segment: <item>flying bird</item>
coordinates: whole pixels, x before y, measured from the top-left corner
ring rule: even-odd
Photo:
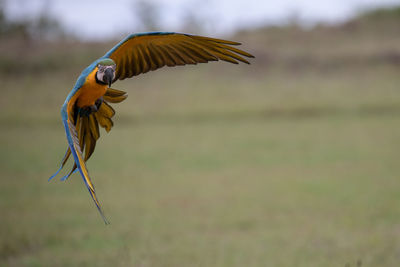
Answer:
[[[68,95],[61,109],[61,115],[68,143],[68,148],[61,162],[61,166],[54,175],[49,178],[49,181],[56,176],[64,166],[72,153],[74,163],[72,170],[60,180],[65,181],[75,170],[79,172],[97,208],[105,223],[108,224],[95,193],[95,189],[92,183],[85,163],[91,156],[94,151],[97,141],[100,137],[99,126],[109,132],[113,125],[112,117],[116,114],[110,103],[119,103],[127,98],[126,92],[111,88],[113,82],[158,69],[164,66],[171,66],[202,63],[221,60],[236,64],[240,61],[249,64],[245,57],[250,58],[255,57],[250,54],[234,47],[241,43],[231,41],[200,36],[170,32],[149,32],[129,35],[110,50],[102,57],[96,60],[83,71],[77,80],[72,90]]]

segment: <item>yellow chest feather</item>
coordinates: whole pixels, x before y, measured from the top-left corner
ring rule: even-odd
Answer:
[[[88,76],[84,85],[80,88],[79,92],[80,92],[76,102],[78,107],[85,107],[94,105],[96,100],[101,97],[105,94],[108,87],[107,85],[100,84],[96,82],[96,77],[95,77],[97,70],[97,66]]]

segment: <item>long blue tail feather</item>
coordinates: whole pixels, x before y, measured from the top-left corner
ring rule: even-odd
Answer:
[[[68,154],[69,148],[68,148],[62,160],[59,168],[48,180],[49,181],[50,181],[55,177],[56,177],[63,167],[64,165],[63,163],[65,159]]]
[[[78,169],[75,169],[73,172],[69,173],[61,178],[60,177],[60,181],[64,181],[68,179],[69,177],[70,176],[78,171]]]

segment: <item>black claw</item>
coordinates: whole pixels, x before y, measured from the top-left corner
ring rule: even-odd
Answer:
[[[97,111],[98,109],[96,105],[93,105],[89,107],[90,109],[90,113],[98,112]]]
[[[80,116],[88,116],[93,113],[97,112],[103,102],[103,97],[99,97],[101,98],[97,99],[94,105],[85,107],[83,108],[79,108],[79,112]]]
[[[100,97],[100,98],[96,100],[95,105],[97,109],[96,112],[98,110],[103,102],[103,97]]]
[[[79,109],[79,114],[82,116],[88,116],[93,113],[97,111],[97,106],[95,105],[91,105],[93,106],[90,106],[82,108]]]

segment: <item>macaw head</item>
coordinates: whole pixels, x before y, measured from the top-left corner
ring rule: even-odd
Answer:
[[[96,78],[99,82],[107,84],[110,87],[113,80],[114,80],[115,76],[116,65],[114,61],[111,59],[107,58],[99,61],[97,65],[98,69],[96,74]]]

